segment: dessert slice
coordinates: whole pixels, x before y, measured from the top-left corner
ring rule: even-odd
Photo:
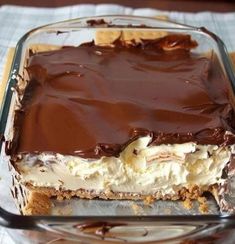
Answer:
[[[55,50],[31,53],[25,69],[25,74],[17,90],[19,103],[15,110],[12,139],[7,148],[15,178],[15,184],[24,188],[26,199],[30,193],[35,192],[51,197],[68,198],[75,196],[83,198],[126,199],[144,199],[148,197],[155,199],[197,199],[206,191],[210,191],[218,198],[226,188],[235,140],[234,131],[234,108],[230,101],[227,81],[215,54],[206,55],[193,53],[192,49],[197,47],[197,43],[188,35],[172,35],[151,39],[126,40],[120,37],[109,45],[101,45],[93,42],[83,44],[77,47],[65,47]],[[25,200],[24,207],[28,204]]]

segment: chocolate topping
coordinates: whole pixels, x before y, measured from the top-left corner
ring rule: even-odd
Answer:
[[[233,132],[234,111],[228,97],[227,81],[215,54],[210,57],[200,56],[190,52],[190,48],[196,47],[196,43],[187,35],[170,35],[156,40],[144,40],[140,43],[133,42],[126,44],[117,39],[112,47],[97,46],[92,42],[76,47],[68,47],[58,50],[32,54],[27,69],[30,79],[23,98],[21,111],[17,112],[15,122],[15,135],[12,153],[27,152],[33,153],[42,151],[81,156],[85,158],[98,158],[102,156],[117,156],[132,141],[141,136],[150,135],[152,139],[151,144],[178,143],[193,141],[199,144],[206,144],[229,145],[235,143],[235,138],[233,134],[224,132],[229,131]]]
[[[76,224],[74,227],[85,233],[95,233],[93,234],[98,235],[104,237],[111,229],[117,227],[124,226],[127,224],[121,223],[117,223],[99,222],[90,222],[92,223],[88,223]]]
[[[94,27],[92,26],[106,25],[109,23],[106,23],[104,19],[95,19],[91,20],[93,19],[87,21],[87,23],[88,25]]]

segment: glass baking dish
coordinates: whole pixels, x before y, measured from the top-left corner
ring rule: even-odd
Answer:
[[[61,202],[54,200],[53,214],[49,216],[21,216],[15,205],[10,191],[11,179],[4,151],[4,143],[0,142],[2,147],[0,168],[2,178],[0,182],[0,224],[8,228],[10,234],[17,243],[66,243],[65,239],[70,243],[187,243],[192,240],[208,241],[217,241],[217,243],[234,243],[235,235],[231,230],[235,225],[235,215],[231,213],[220,213],[213,199],[209,199],[209,212],[201,215],[196,202],[193,209],[189,210],[183,207],[182,202],[158,201],[149,206],[142,202],[122,201],[87,200],[79,199],[65,200]],[[23,75],[24,66],[27,58],[27,53],[32,46],[38,45],[46,47],[57,46],[76,46],[82,43],[92,41],[97,30],[106,31],[116,31],[125,30],[134,32],[144,36],[149,32],[190,34],[199,44],[194,53],[208,53],[212,51],[216,53],[218,57],[225,76],[229,82],[230,94],[232,100],[234,99],[235,79],[230,61],[224,44],[217,36],[203,28],[199,28],[183,25],[160,19],[124,16],[98,16],[100,17],[84,18],[60,22],[35,29],[24,35],[18,43],[16,49],[1,111],[0,130],[1,134],[7,133],[10,128],[12,107],[16,101],[13,92],[14,86]],[[228,202],[235,206],[234,192],[232,183],[232,194],[226,197]]]

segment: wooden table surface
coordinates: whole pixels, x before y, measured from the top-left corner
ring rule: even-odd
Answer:
[[[225,1],[217,0],[0,0],[0,5],[7,4],[12,4],[26,6],[49,7],[53,7],[66,6],[66,5],[90,3],[95,4],[107,3],[118,4],[135,8],[154,8],[162,10],[166,10],[187,11],[191,12],[206,11],[211,11],[224,12],[235,11],[235,0],[223,0]]]

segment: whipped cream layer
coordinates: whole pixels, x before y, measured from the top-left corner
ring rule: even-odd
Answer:
[[[34,186],[39,187],[52,187],[58,190],[76,190],[80,189],[91,190],[98,192],[108,191],[119,192],[137,193],[145,195],[152,194],[159,192],[164,195],[177,193],[177,191],[183,187],[189,188],[194,185],[207,189],[210,185],[223,183],[222,174],[224,168],[229,162],[233,150],[233,146],[220,147],[216,145],[201,145],[191,142],[180,144],[165,144],[154,146],[149,146],[151,139],[150,135],[138,139],[127,146],[121,153],[119,157],[108,157],[104,156],[99,159],[85,159],[77,156],[43,153],[37,155],[27,154],[22,154],[22,158],[15,164],[20,174],[22,183],[30,183]]]

